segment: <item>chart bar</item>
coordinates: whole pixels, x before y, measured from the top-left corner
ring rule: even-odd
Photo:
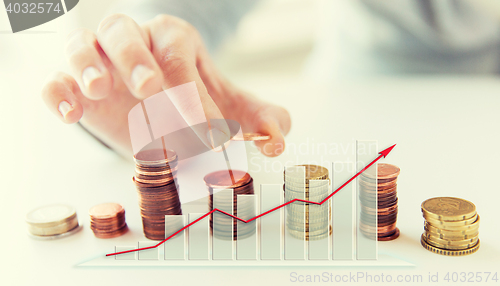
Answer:
[[[137,252],[128,252],[130,253],[126,253],[120,254],[115,256],[115,260],[137,260]],[[115,252],[119,252],[124,251],[136,249],[136,246],[115,246]]]
[[[210,235],[209,216],[204,217],[204,218],[192,225],[188,229],[188,255],[190,260],[208,260],[210,257]],[[189,213],[189,223],[193,222],[204,215],[206,213]]]
[[[234,231],[233,218],[222,213],[218,212],[213,212],[213,227],[212,250],[212,259],[217,260],[233,260],[234,247],[233,242]],[[219,189],[221,190],[214,189],[213,198],[213,209],[219,209],[232,215],[233,213],[233,189]]]
[[[375,200],[367,200],[363,194],[368,193],[377,193],[377,184],[363,185],[364,192],[360,192],[360,185],[362,182],[362,176],[368,175],[373,178],[377,178],[377,164],[373,164],[371,167],[364,171],[364,173],[357,178],[357,194],[358,198],[357,203],[357,220],[358,224],[356,237],[357,243],[356,256],[358,260],[372,260],[377,259],[378,255],[377,230],[377,196],[375,196]],[[378,145],[376,140],[366,140],[364,141],[357,141],[357,164],[356,169],[360,170],[366,167],[378,154]]]
[[[309,204],[308,206],[309,210],[306,218],[308,223],[309,234],[308,249],[308,259],[313,260],[330,260],[330,237],[331,229],[330,216],[331,209],[330,200],[321,205]],[[329,180],[309,180],[309,192],[308,199],[309,201],[320,202],[329,195]]]
[[[302,202],[296,201],[285,206],[285,221],[284,244],[284,256],[285,260],[304,260],[306,257],[306,204]],[[293,166],[285,169],[285,203],[297,199],[306,200],[305,185],[305,168],[302,166]]]
[[[239,260],[257,260],[257,220],[246,223],[237,220],[236,258]],[[256,213],[256,195],[237,195],[237,216],[245,220],[255,217]]]
[[[262,260],[282,260],[283,242],[283,208],[281,208],[265,215],[265,216],[259,218],[260,222],[260,256]],[[260,213],[266,212],[282,204],[283,204],[283,186],[278,184],[261,184],[260,195]]]
[[[332,219],[333,231],[332,238],[333,260],[353,260],[355,256],[355,233],[356,229],[355,218],[355,206],[356,200],[355,183],[351,182],[338,192],[332,197]],[[353,162],[334,162],[332,165],[333,180],[332,185],[332,190],[335,190],[355,175],[355,167]]]
[[[159,247],[155,247],[155,248],[148,249],[139,251],[138,255],[138,259],[141,260],[158,260],[159,258]],[[139,241],[138,244],[138,248],[143,248],[157,245],[159,243],[155,241]]]
[[[186,242],[186,230],[183,231],[168,240],[164,244],[164,250],[165,260],[185,260],[186,258],[187,247]],[[165,215],[165,238],[167,238],[181,229],[187,224],[187,215]]]

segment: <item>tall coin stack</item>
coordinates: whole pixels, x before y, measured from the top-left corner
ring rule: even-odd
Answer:
[[[480,246],[480,241],[478,237],[480,218],[476,211],[475,205],[469,201],[458,198],[450,197],[438,197],[426,200],[422,203],[421,208],[425,221],[424,226],[424,232],[421,237],[421,243],[424,248],[435,253],[448,256],[460,256],[470,254],[476,252]]]
[[[285,169],[284,176],[284,181],[285,203],[295,199],[304,199],[309,201],[320,202],[329,195],[329,176],[328,169],[321,166],[313,165],[299,165],[294,167]],[[327,201],[321,205],[311,204],[307,204],[300,202],[295,202],[285,206],[287,212],[285,225],[291,235],[296,238],[308,240],[318,240],[329,237],[328,236],[332,229],[329,227],[330,205]],[[311,180],[324,180],[326,181],[312,183]],[[305,172],[296,170],[303,167]]]
[[[176,177],[178,160],[177,155],[174,151],[165,149],[153,149],[141,151],[134,156],[134,158],[136,164],[134,181],[139,195],[139,203],[143,225],[143,230],[146,238],[154,240],[163,240],[165,237],[165,215],[178,215],[182,214],[181,205],[179,198],[177,181]]]
[[[125,211],[123,207],[119,204],[115,203],[106,203],[93,206],[89,211],[91,223],[91,228],[95,236],[99,238],[112,238],[120,236],[128,231],[127,225],[125,219]]]
[[[214,207],[214,190],[221,189],[233,189],[233,198],[226,202],[218,202],[219,207],[225,205],[230,206],[232,203],[233,209],[233,215],[243,218],[250,218],[255,216],[255,204],[253,203],[243,206],[238,206],[237,195],[250,195],[254,194],[253,179],[248,173],[238,170],[223,170],[209,173],[204,177],[204,181],[208,188],[209,195],[208,200],[208,207],[210,212]],[[210,214],[210,226],[215,237],[222,239],[230,240],[239,238],[241,239],[247,237],[255,232],[255,220],[240,226],[240,231],[238,234],[237,222],[239,221],[226,215],[218,213]],[[233,231],[227,232],[226,225],[233,225]],[[213,220],[216,216],[216,221]]]
[[[400,168],[394,165],[383,163],[377,164],[377,175],[368,170],[362,173],[359,180],[359,195],[361,207],[359,228],[364,235],[370,238],[376,238],[380,241],[386,241],[395,239],[399,237],[400,231],[396,226],[398,209],[397,186],[397,179],[400,172]],[[377,205],[377,209],[373,208]]]

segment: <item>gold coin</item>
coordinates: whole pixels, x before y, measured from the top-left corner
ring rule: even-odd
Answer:
[[[431,234],[436,237],[438,237],[442,239],[453,240],[461,240],[470,238],[475,237],[478,235],[479,231],[473,231],[469,233],[465,234],[461,232],[450,231],[446,232],[438,232],[432,229],[428,226],[425,226],[424,229],[425,230],[427,234]]]
[[[422,203],[421,207],[423,212],[425,216],[434,218],[439,220],[452,221],[458,221],[472,218],[476,213],[476,208],[474,204],[466,200],[458,198],[450,197],[437,197],[426,200]]]
[[[77,220],[76,210],[70,206],[59,204],[54,204],[40,207],[30,212],[26,216],[26,221],[29,227],[35,227],[33,229],[58,227],[59,226],[69,224],[69,225],[74,224],[74,221]]]
[[[315,165],[310,165],[306,164],[304,165],[298,165],[291,168],[286,168],[290,171],[285,170],[285,178],[287,181],[291,181],[295,182],[300,183],[301,181],[307,184],[309,180],[319,180],[328,179],[329,175],[328,169],[321,166]],[[304,167],[304,172],[300,171],[294,171],[298,167]],[[305,178],[301,177],[302,174],[304,174]]]
[[[421,245],[428,250],[435,253],[447,256],[462,256],[474,253],[479,249],[480,245],[480,239],[475,246],[468,249],[462,250],[452,250],[435,247],[431,245],[426,242],[423,235],[422,234],[421,241]]]
[[[426,222],[424,224],[424,228],[425,228],[432,232],[441,234],[446,235],[452,235],[450,236],[459,235],[470,235],[476,232],[478,232],[478,229],[472,229],[456,230],[442,229],[434,226]]]
[[[435,226],[439,226],[441,228],[445,229],[448,227],[453,227],[451,228],[465,226],[474,224],[477,220],[478,219],[478,215],[477,214],[472,217],[472,218],[459,221],[450,221],[438,220],[434,218],[430,217],[427,217],[424,213],[424,219],[425,217],[426,221]]]
[[[442,245],[456,246],[460,246],[474,244],[478,241],[478,236],[460,240],[451,240],[445,239],[438,237],[431,233],[426,233],[424,234],[425,236],[427,241],[431,241]]]
[[[479,239],[474,242],[464,244],[460,245],[452,245],[440,243],[435,241],[428,238],[423,234],[422,235],[423,239],[429,244],[435,247],[442,248],[440,249],[455,250],[463,250],[474,247],[477,243],[478,243]]]
[[[33,235],[40,236],[52,236],[62,234],[70,231],[79,226],[77,217],[75,217],[71,220],[66,222],[63,222],[57,225],[51,226],[40,226],[29,224],[28,223],[28,228],[29,232]]]
[[[480,217],[478,214],[477,219],[474,223],[468,225],[454,226],[444,225],[437,222],[435,220],[431,221],[427,220],[427,224],[429,224],[437,228],[438,228],[446,230],[460,231],[467,230],[473,230],[478,231],[480,223]]]

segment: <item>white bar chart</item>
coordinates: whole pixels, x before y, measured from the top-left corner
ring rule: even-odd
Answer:
[[[331,167],[331,179],[306,180],[304,168],[297,166],[285,169],[285,184],[261,184],[255,194],[241,194],[235,199],[232,188],[217,190],[213,195],[213,210],[207,213],[190,213],[183,215],[165,215],[165,241],[142,241],[137,244],[138,250],[131,244],[124,246],[116,246],[114,254],[82,264],[90,266],[119,264],[117,265],[214,266],[273,266],[300,265],[323,266],[364,266],[375,265],[408,266],[413,265],[394,257],[378,254],[378,240],[364,234],[360,229],[376,227],[376,215],[373,225],[361,225],[360,218],[361,198],[358,190],[356,177],[360,175],[360,170],[368,172],[376,178],[376,162],[381,156],[377,156],[377,141],[357,141],[356,162],[332,162]],[[377,210],[376,200],[370,207]]]

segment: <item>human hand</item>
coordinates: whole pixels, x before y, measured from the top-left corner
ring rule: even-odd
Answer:
[[[122,14],[115,14],[105,18],[100,24],[96,34],[86,29],[77,29],[68,36],[66,54],[71,70],[71,75],[59,72],[51,76],[43,88],[42,96],[49,109],[64,122],[69,124],[79,122],[93,134],[121,154],[130,156],[132,152],[128,126],[128,111],[142,100],[161,91],[189,82],[195,82],[207,120],[224,118],[238,121],[246,132],[258,132],[271,135],[271,139],[255,143],[266,156],[277,156],[284,151],[284,137],[290,130],[290,116],[284,108],[264,102],[238,89],[228,82],[216,69],[208,54],[198,33],[190,24],[174,16],[161,15],[139,27],[130,17]],[[181,110],[181,114],[189,122],[189,114]]]

